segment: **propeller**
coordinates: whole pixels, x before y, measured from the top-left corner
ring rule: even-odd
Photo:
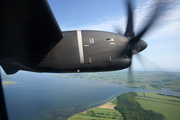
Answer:
[[[135,35],[134,32],[134,28],[133,17],[132,2],[130,0],[126,0],[125,3],[126,8],[128,12],[127,11],[128,15],[126,16],[128,16],[126,28],[126,30],[124,34],[124,35],[129,41],[128,43],[129,47],[127,56],[131,59],[132,62],[133,56],[133,55],[138,53],[142,51],[147,47],[147,43],[140,39],[142,38],[142,37],[152,25],[155,21],[157,18],[157,16],[159,12],[158,13],[158,9],[157,5],[158,7],[160,3],[159,0],[153,7],[155,6],[155,8],[151,17],[147,22],[143,29],[138,33],[140,34]],[[134,86],[132,71],[132,66],[130,66],[128,72],[128,84],[133,85],[134,88]],[[117,30],[117,33],[121,35],[122,35],[122,32],[119,31],[121,30]],[[140,59],[139,55],[138,56]]]

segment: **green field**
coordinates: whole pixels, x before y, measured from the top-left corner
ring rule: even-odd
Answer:
[[[180,92],[180,89],[170,89],[173,91]]]
[[[125,93],[117,97],[118,101],[116,107],[115,105],[115,109],[121,113],[122,113],[122,114],[125,119],[126,120],[164,120],[164,118],[163,114],[150,110],[143,109],[139,103],[135,98],[137,97],[137,93],[133,92],[128,92],[130,93]]]
[[[102,85],[106,86],[107,85],[103,83],[99,83],[97,84]]]
[[[180,98],[173,97],[161,95],[159,95],[156,93],[141,93],[143,92],[137,94],[139,95],[135,97],[135,100],[139,102],[142,108],[146,110],[151,110],[156,112],[161,113],[164,115],[165,119],[166,120],[179,120],[180,118]]]
[[[114,100],[109,103],[111,103],[117,105],[118,101],[117,99]]]
[[[91,109],[90,109],[83,113],[80,113],[70,118],[69,120],[76,120],[80,119],[85,120],[112,120],[117,119],[122,120],[124,119],[122,115],[122,114],[115,110],[100,108],[93,108]]]
[[[175,88],[172,90],[180,92],[180,73],[178,72],[133,72],[134,85],[129,85],[125,84],[127,83],[128,76],[127,72],[117,71],[115,72],[110,72],[92,73],[86,73],[62,74],[58,74],[51,77],[64,78],[70,78],[87,79],[92,79],[101,81],[110,82],[118,84],[121,84],[128,87],[135,87],[143,89],[161,90],[161,88]]]
[[[77,119],[86,120],[113,120],[115,119],[124,120],[124,119],[123,115],[119,112],[115,110],[111,109],[101,108],[93,108],[91,109],[90,109],[75,115],[70,118],[69,120],[79,120]],[[110,102],[111,103],[115,105],[117,105],[118,100],[116,99]]]

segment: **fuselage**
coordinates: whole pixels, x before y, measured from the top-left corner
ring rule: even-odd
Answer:
[[[127,57],[128,45],[128,40],[126,37],[113,33],[100,31],[78,30],[76,31],[67,31],[63,32],[63,39],[58,42],[55,46],[39,64],[37,68],[38,71],[49,72],[87,72],[106,71],[119,70],[124,69],[130,66],[131,64],[131,60]]]

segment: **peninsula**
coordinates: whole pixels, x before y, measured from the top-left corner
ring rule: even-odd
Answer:
[[[16,83],[17,82],[11,81],[2,81],[2,85],[4,86]]]
[[[132,120],[136,119],[138,120],[142,119],[155,120],[178,120],[180,117],[179,111],[180,107],[180,98],[176,97],[161,95],[163,94],[144,92],[128,92],[130,93],[125,93],[119,96],[114,100],[107,103],[98,107],[89,109],[83,112],[77,114],[69,118],[69,120],[85,119],[89,119],[108,120],[112,120],[116,119],[125,120]]]

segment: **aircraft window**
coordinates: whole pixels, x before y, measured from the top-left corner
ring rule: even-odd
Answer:
[[[94,38],[90,38],[89,40],[91,45],[92,44],[94,43]]]
[[[114,39],[112,38],[107,38],[107,41],[114,41]]]

